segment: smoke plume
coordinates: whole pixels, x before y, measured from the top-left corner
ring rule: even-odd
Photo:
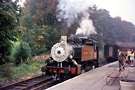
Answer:
[[[89,0],[58,0],[59,4],[58,3],[57,11],[59,12],[57,16],[57,17],[59,21],[64,20],[69,28],[74,22],[76,18],[77,19],[78,18],[78,14],[81,14],[82,12],[83,16],[81,18],[80,23],[80,25],[79,23],[80,27],[78,27],[76,34],[85,34],[83,35],[95,34],[96,32],[94,27],[93,24],[92,20],[89,18],[89,15],[87,11],[89,10],[87,9],[93,5],[93,3]]]
[[[77,35],[80,34],[84,35],[97,34],[97,31],[96,33],[95,28],[91,19],[89,19],[89,15],[86,11],[83,15],[82,19],[81,17],[80,27],[77,28],[76,33]]]

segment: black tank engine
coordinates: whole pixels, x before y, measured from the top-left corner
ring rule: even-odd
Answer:
[[[81,71],[86,71],[91,69],[93,67],[97,67],[98,65],[98,48],[95,41],[90,39],[87,37],[73,37],[67,38],[66,36],[62,36],[60,42],[55,44],[52,48],[51,51],[50,58],[46,61],[46,65],[41,69],[42,71],[43,72],[49,75],[51,75],[55,77],[55,78],[57,77],[62,78],[60,77],[75,76],[79,74],[83,72]]]

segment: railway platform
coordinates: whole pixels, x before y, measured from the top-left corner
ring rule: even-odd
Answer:
[[[115,62],[108,64],[104,66],[97,68],[82,74],[73,78],[63,82],[63,83],[58,84],[47,89],[45,90],[121,90],[120,87],[120,80],[123,78],[130,78],[131,80],[135,80],[135,67],[129,67],[131,66],[126,67],[124,71],[119,72],[118,63],[119,62]],[[135,90],[134,88],[133,90]]]

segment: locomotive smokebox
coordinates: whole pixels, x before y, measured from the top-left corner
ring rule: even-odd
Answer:
[[[72,46],[67,43],[67,36],[61,36],[61,39],[59,43],[57,43],[52,47],[51,52],[51,56],[53,59],[54,60],[58,62],[62,62],[68,58],[72,53],[73,51]]]

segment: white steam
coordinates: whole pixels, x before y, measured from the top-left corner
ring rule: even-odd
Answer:
[[[77,35],[80,34],[84,35],[97,34],[97,31],[96,33],[95,28],[91,19],[89,19],[89,14],[87,13],[85,13],[81,20],[80,25],[81,26],[77,28],[76,33]]]
[[[80,26],[77,30],[76,34],[82,34],[80,33],[88,35],[89,34],[93,34],[97,33],[95,31],[95,29],[93,25],[92,20],[89,19],[89,16],[87,11],[89,7],[93,5],[93,3],[89,0],[58,0],[59,2],[57,9],[58,13],[59,12],[57,16],[57,17],[59,21],[64,20],[69,28],[74,22],[76,18],[77,19],[78,18],[78,14],[84,13],[82,14],[84,14],[82,18],[81,16]]]

